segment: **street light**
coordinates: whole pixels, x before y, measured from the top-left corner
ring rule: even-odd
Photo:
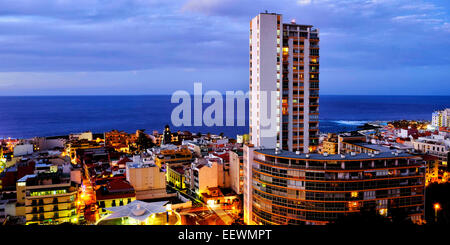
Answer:
[[[437,218],[438,212],[441,208],[440,204],[439,203],[435,203],[434,205],[435,215],[435,221],[437,224]]]

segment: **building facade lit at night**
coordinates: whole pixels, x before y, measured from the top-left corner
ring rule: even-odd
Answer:
[[[385,152],[374,154],[363,153],[359,154],[333,155],[323,154],[298,154],[286,151],[270,149],[256,149],[247,145],[246,153],[251,166],[247,166],[250,170],[246,175],[248,187],[244,195],[244,219],[247,224],[324,224],[334,221],[343,215],[358,212],[362,210],[376,210],[378,214],[388,217],[393,213],[400,210],[408,215],[411,221],[419,223],[424,219],[425,167],[420,159],[406,153],[390,152]]]

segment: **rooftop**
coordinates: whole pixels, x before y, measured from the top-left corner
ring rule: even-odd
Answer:
[[[166,209],[165,205],[168,201],[164,201],[148,203],[142,201],[136,200],[124,206],[105,208],[113,213],[105,217],[104,219],[109,219],[122,218],[127,217],[135,219],[139,221],[145,221],[150,215],[160,213],[165,213]]]
[[[297,159],[306,160],[331,160],[335,161],[342,160],[365,160],[374,159],[397,158],[402,158],[413,157],[413,155],[407,153],[401,152],[397,153],[394,151],[381,152],[378,154],[370,155],[366,153],[354,154],[356,155],[348,154],[344,154],[345,158],[342,158],[341,154],[331,154],[326,156],[322,154],[315,153],[305,154],[296,154],[295,152],[280,150],[278,154],[275,153],[275,149],[260,149],[254,151],[260,153],[267,155],[276,156],[276,157]],[[396,155],[392,153],[398,154]],[[309,157],[306,156],[309,155]]]
[[[357,142],[348,142],[348,143],[356,145],[362,147],[368,148],[382,152],[391,152],[388,148],[381,145],[367,143]]]

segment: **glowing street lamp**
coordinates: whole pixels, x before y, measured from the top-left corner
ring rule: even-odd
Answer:
[[[439,203],[435,203],[434,205],[435,215],[435,222],[437,222],[437,218],[438,212],[441,208],[441,207]]]

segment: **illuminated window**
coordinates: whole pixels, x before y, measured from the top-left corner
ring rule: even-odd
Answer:
[[[351,197],[354,198],[358,197],[358,192],[351,192]]]

